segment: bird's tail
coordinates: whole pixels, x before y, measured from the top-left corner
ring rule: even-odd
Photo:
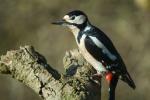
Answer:
[[[135,89],[136,87],[135,83],[134,82],[128,72],[126,74],[122,76],[122,80],[128,84],[131,88]]]

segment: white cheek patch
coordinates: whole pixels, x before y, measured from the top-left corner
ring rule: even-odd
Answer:
[[[74,23],[79,24],[85,23],[83,22],[86,20],[85,16],[81,15],[79,17],[78,15],[74,21]]]
[[[86,17],[82,15],[78,16],[76,16],[74,20],[71,20],[69,16],[70,15],[65,15],[63,18],[64,20],[70,23],[80,24],[84,23],[84,22],[86,19]]]

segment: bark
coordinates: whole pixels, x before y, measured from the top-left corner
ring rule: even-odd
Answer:
[[[63,60],[65,72],[62,76],[57,70],[56,70],[51,67],[43,56],[37,52],[36,52],[32,46],[26,46],[24,47],[20,47],[20,49],[18,50],[14,50],[8,51],[6,55],[2,55],[0,61],[0,73],[5,74],[9,74],[15,79],[23,83],[32,89],[44,100],[100,100],[101,98],[101,82],[95,79],[95,80],[90,77],[95,73],[95,71],[83,58],[80,54],[78,50],[74,50],[67,52]]]

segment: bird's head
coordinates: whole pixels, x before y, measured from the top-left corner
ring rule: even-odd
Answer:
[[[67,26],[69,28],[73,31],[79,29],[77,30],[82,30],[83,29],[87,26],[88,20],[88,19],[85,13],[79,10],[74,10],[76,11],[72,11],[68,13],[60,20],[53,22],[52,24],[60,25]]]

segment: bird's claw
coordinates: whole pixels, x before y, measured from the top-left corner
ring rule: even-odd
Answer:
[[[101,82],[102,75],[97,73],[98,74],[92,74],[94,75],[90,76],[90,80],[95,83],[98,84]]]

